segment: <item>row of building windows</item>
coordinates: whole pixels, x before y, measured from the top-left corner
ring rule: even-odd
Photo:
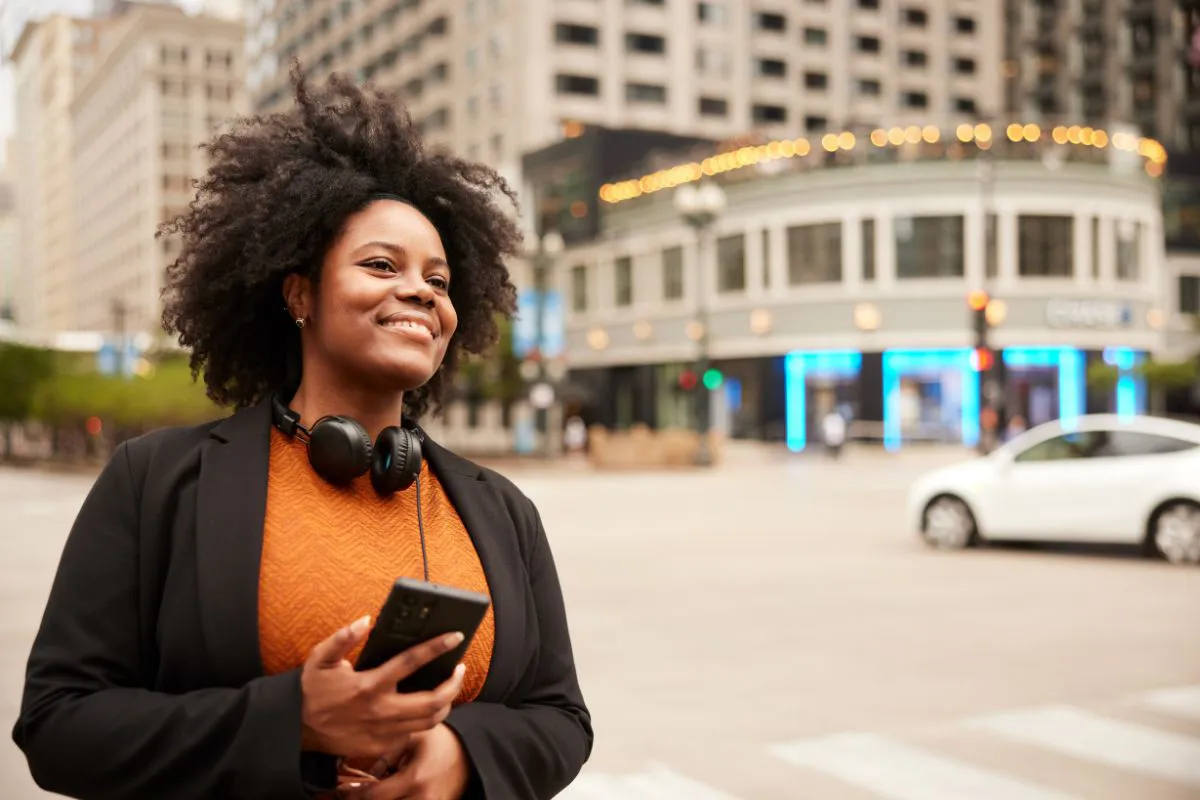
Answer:
[[[161,45],[159,57],[160,64],[164,66],[184,66],[189,64],[190,48],[185,45]],[[211,69],[219,67],[228,70],[232,69],[234,61],[233,51],[224,49],[218,50],[205,48],[204,53],[204,64],[206,68]]]
[[[965,219],[961,216],[894,217],[895,275],[899,280],[965,277]],[[1017,268],[1019,277],[1072,278],[1075,272],[1074,216],[1022,215],[1017,217]],[[839,283],[843,280],[843,223],[837,222],[789,226],[785,231],[784,241],[788,286],[800,286]],[[722,294],[747,291],[746,234],[734,234],[716,240],[716,290]],[[1136,282],[1140,276],[1141,225],[1123,220],[1115,226],[1116,279]],[[683,297],[683,251],[680,245],[661,250],[661,300],[676,300]],[[622,256],[613,261],[613,304],[620,308],[634,303],[633,256]],[[862,246],[861,274],[864,281],[875,281],[877,256],[876,221],[870,218],[861,220]],[[572,307],[575,312],[588,311],[588,265],[576,265],[570,271]],[[1100,274],[1100,218],[1092,217],[1090,221],[1092,239],[1090,273],[1096,279]],[[989,237],[992,244],[984,258],[989,277],[995,277],[998,260],[994,235]],[[770,230],[761,231],[761,262],[769,264]],[[766,269],[761,271],[765,286],[768,276]],[[994,230],[994,215],[988,225]]]
[[[555,92],[562,96],[598,97],[601,93],[601,83],[598,77],[560,73],[555,76]],[[666,104],[669,91],[665,85],[636,82],[625,82],[625,101],[633,103]],[[789,108],[778,104],[756,103],[750,109],[755,124],[788,123]],[[697,101],[697,109],[700,116],[723,117],[728,114],[728,101],[723,98],[701,97]],[[927,109],[930,105],[930,97],[926,91],[904,90],[899,93],[898,102],[902,108]],[[876,80],[859,80],[856,85],[856,93],[866,96],[880,96],[882,89],[881,82]],[[828,86],[828,76],[823,73],[806,73],[805,86],[812,91],[825,91]],[[975,112],[976,104],[973,98],[954,97],[949,104],[955,113],[970,114]],[[827,127],[828,121],[824,116],[812,115],[805,118],[805,127],[810,130],[821,130]]]
[[[555,42],[563,44],[597,48],[600,44],[600,31],[597,27],[583,24],[559,22],[555,27]],[[624,51],[629,54],[652,55],[665,55],[667,51],[667,40],[664,36],[646,33],[626,32],[624,40]],[[756,58],[755,71],[759,77],[785,77],[787,73],[787,63],[780,59]],[[928,52],[917,49],[905,49],[900,52],[901,65],[911,68],[924,69],[929,65]],[[709,72],[728,71],[728,64],[713,64],[720,58],[714,58],[712,50],[700,47],[697,51],[697,67]],[[950,60],[950,72],[959,75],[973,75],[977,72],[975,59],[965,56],[953,56]],[[828,42],[827,31],[822,28],[806,28],[804,33],[805,43],[823,48]],[[861,52],[880,52],[882,42],[876,37],[856,37],[856,48]]]

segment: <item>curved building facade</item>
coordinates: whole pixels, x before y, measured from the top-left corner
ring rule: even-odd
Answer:
[[[734,436],[786,441],[794,451],[808,446],[824,413],[838,408],[852,420],[851,431],[894,448],[913,440],[977,442],[991,406],[1030,425],[1089,412],[1139,413],[1146,409],[1146,392],[1134,367],[1164,346],[1165,255],[1158,175],[1165,156],[1152,140],[1073,129],[1032,136],[1026,127],[977,142],[981,126],[964,126],[944,144],[939,131],[875,131],[867,143],[848,135],[754,146],[604,187],[605,229],[600,239],[557,258],[554,281],[564,300],[568,370],[585,420],[617,428],[642,423],[656,428],[695,425],[696,359],[708,354],[712,424]],[[726,203],[709,228],[688,227],[673,203],[672,183],[718,181]],[[988,293],[987,351],[981,351],[968,299],[975,291]],[[1116,385],[1087,377],[1105,362],[1117,369]]]

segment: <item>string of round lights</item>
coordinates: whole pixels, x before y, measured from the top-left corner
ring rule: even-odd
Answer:
[[[833,153],[854,151],[859,145],[858,137],[852,132],[826,133],[814,142],[805,137],[777,140],[757,145],[744,145],[706,158],[665,168],[634,179],[605,184],[598,192],[604,203],[614,204],[716,175],[771,161],[806,157],[815,152]],[[1117,150],[1136,154],[1145,160],[1144,170],[1153,177],[1161,175],[1167,159],[1166,149],[1156,140],[1123,132],[1111,133],[1102,129],[1083,126],[1058,126],[1046,132],[1038,124],[1013,122],[1004,128],[1002,134],[1012,143],[1035,143],[1047,138],[1060,146],[1074,146],[1099,150],[1111,147]],[[873,130],[867,139],[874,148],[897,148],[907,145],[936,144],[948,137],[936,126],[913,126]],[[963,123],[956,128],[952,136],[962,145],[973,144],[980,150],[990,150],[997,135],[991,125]]]

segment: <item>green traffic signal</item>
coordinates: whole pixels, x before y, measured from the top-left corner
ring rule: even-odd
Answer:
[[[705,388],[711,391],[720,388],[723,382],[723,375],[718,369],[710,368],[703,375],[702,381]]]

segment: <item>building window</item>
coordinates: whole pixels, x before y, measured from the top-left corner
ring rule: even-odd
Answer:
[[[762,77],[774,77],[781,78],[786,76],[787,67],[786,62],[776,59],[758,59],[756,62],[756,70],[758,75]]]
[[[697,19],[702,23],[710,24],[715,26],[725,24],[727,18],[725,6],[721,3],[715,2],[699,2],[697,5]]]
[[[927,65],[927,55],[924,51],[914,50],[905,50],[902,55],[903,62],[906,66],[916,68],[925,68]]]
[[[810,90],[821,91],[825,91],[828,87],[828,77],[826,73],[811,72],[807,72],[804,77],[804,83],[806,88]]]
[[[769,229],[764,228],[761,233],[761,249],[760,260],[762,267],[762,287],[770,287],[770,266],[771,238]]]
[[[856,81],[856,91],[860,96],[876,97],[880,96],[882,92],[881,81],[873,79],[860,79]]]
[[[624,307],[632,305],[633,299],[632,257],[620,257],[614,263],[614,304],[619,307]]]
[[[786,18],[783,14],[759,12],[755,16],[755,26],[758,30],[776,32],[784,32],[786,29]]]
[[[902,279],[954,277],[964,276],[964,218],[959,216],[925,217],[897,217],[894,222],[896,246],[896,261],[897,277]]]
[[[597,28],[583,25],[560,23],[555,26],[555,39],[557,43],[593,46],[597,45],[599,40],[599,32]]]
[[[662,104],[666,103],[666,90],[665,86],[636,83],[627,83],[625,95],[628,102]]]
[[[828,129],[828,118],[818,115],[807,115],[805,118],[805,130],[810,133],[824,131]]]
[[[1091,269],[1093,279],[1098,281],[1100,277],[1100,217],[1093,217],[1091,221]]]
[[[958,34],[969,35],[974,34],[976,29],[975,21],[972,17],[959,16],[954,18],[954,26],[955,30]]]
[[[999,273],[998,238],[998,216],[994,213],[988,213],[986,217],[985,228],[984,256],[985,262],[985,277],[990,278],[997,278]]]
[[[752,108],[752,116],[754,124],[768,124],[785,123],[787,120],[787,110],[782,106],[755,104]]]
[[[923,28],[927,26],[928,20],[928,15],[925,10],[909,8],[904,10],[902,18],[905,25],[911,27]]]
[[[880,0],[857,0],[857,4],[858,8],[866,10],[878,10],[880,6]]]
[[[727,52],[715,48],[699,47],[696,52],[696,69],[703,75],[723,77],[728,76],[730,72],[730,60]]]
[[[722,293],[744,291],[746,287],[745,274],[745,236],[740,234],[721,238],[717,243],[718,275],[718,291]]]
[[[1070,277],[1073,273],[1073,218],[1068,216],[1023,216],[1018,217],[1019,275],[1023,277]]]
[[[977,113],[977,108],[976,101],[972,98],[956,98],[953,104],[955,112],[965,114],[973,114]]]
[[[683,298],[684,288],[683,263],[683,247],[673,247],[662,251],[662,288],[664,300],[674,300]]]
[[[861,249],[862,257],[862,277],[864,281],[873,281],[875,277],[876,258],[875,219],[863,219],[861,225],[861,231],[862,245]]]
[[[928,95],[924,92],[907,91],[901,93],[901,106],[906,108],[921,109],[928,107]]]
[[[1140,258],[1141,224],[1128,220],[1118,220],[1116,224],[1116,276],[1118,280],[1134,281],[1140,278]]]
[[[660,55],[666,52],[665,38],[661,36],[637,33],[627,33],[625,37],[625,47],[627,52],[641,54]]]
[[[827,45],[827,30],[819,28],[805,27],[803,38],[805,44],[816,47],[823,47]]]
[[[586,95],[595,96],[599,94],[599,81],[596,77],[559,74],[556,77],[556,90],[558,94],[575,95]]]
[[[792,285],[835,283],[842,281],[842,247],[841,222],[794,226],[787,228],[788,283]]]
[[[881,42],[878,37],[868,36],[855,36],[855,48],[858,52],[863,53],[878,54],[881,50]]]
[[[723,117],[727,115],[728,109],[728,104],[726,99],[702,97],[699,100],[699,113],[703,116],[716,116]]]
[[[1200,315],[1200,276],[1190,275],[1181,275],[1179,279],[1179,310],[1181,314]]]
[[[585,312],[587,309],[587,268],[584,264],[572,267],[571,276],[572,308],[574,312]]]
[[[953,66],[954,72],[961,75],[973,75],[976,71],[976,64],[975,59],[958,57],[954,59]]]

